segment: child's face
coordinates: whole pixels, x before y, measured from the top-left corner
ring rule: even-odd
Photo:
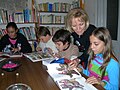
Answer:
[[[82,35],[84,33],[85,29],[85,21],[84,21],[80,18],[73,18],[72,21],[72,28],[74,31],[75,32],[79,35]]]
[[[39,38],[40,42],[47,43],[48,41],[48,35],[46,36],[40,36]]]
[[[59,41],[60,42],[55,42],[56,47],[58,50],[59,51],[63,51],[68,45],[68,43],[67,43],[63,45],[63,42]]]
[[[10,28],[7,28],[7,32],[10,38],[14,38],[18,35],[16,34],[18,30],[14,30],[16,29],[12,27],[8,27]]]
[[[90,38],[90,47],[93,51],[95,55],[96,54],[102,53],[103,49],[104,51],[105,46],[104,42],[100,40],[93,35],[91,35]]]

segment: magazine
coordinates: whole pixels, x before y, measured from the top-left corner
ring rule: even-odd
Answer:
[[[4,58],[0,57],[0,62],[6,59],[7,58]]]
[[[98,90],[91,84],[89,84],[85,82],[87,80],[83,77],[79,77],[75,78],[67,79],[67,78],[59,80],[56,81],[57,84],[61,90]]]
[[[55,59],[53,57],[46,53],[38,52],[31,52],[33,53],[28,53],[24,54],[22,54],[33,62],[42,61],[46,60]]]
[[[77,70],[78,69],[71,70],[67,69],[69,68],[66,64],[52,63],[54,64],[50,64],[46,67],[48,67],[47,73],[48,71],[49,74],[53,79],[59,87],[61,90],[97,90],[94,86],[85,82],[87,80],[83,77],[82,76]]]
[[[22,57],[22,53],[17,52],[15,53],[4,53],[0,54],[0,57]]]

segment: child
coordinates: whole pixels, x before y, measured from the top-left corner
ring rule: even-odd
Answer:
[[[41,51],[41,49],[44,53],[45,52],[48,50],[52,52],[50,53],[57,53],[58,51],[53,41],[52,42],[52,37],[49,30],[47,30],[49,29],[43,26],[41,26],[40,25],[39,30],[37,34],[38,38],[40,41],[40,42],[37,47],[36,49],[37,51]]]
[[[18,29],[16,24],[13,22],[9,22],[6,27],[7,33],[7,34],[2,37],[0,41],[0,52],[7,52],[8,53],[13,52],[13,53],[17,52],[28,53],[32,52],[32,49],[25,36],[20,33],[18,33]]]
[[[72,44],[71,43],[71,33],[69,31],[62,29],[61,29],[57,31],[54,35],[52,39],[56,46],[59,52],[57,56],[57,57],[61,57],[64,58],[62,57],[69,59],[73,59],[73,57],[77,57],[79,54],[79,52],[78,47]]]
[[[86,80],[87,83],[94,84],[99,84],[103,86],[106,90],[118,90],[119,86],[119,64],[117,59],[114,55],[112,51],[112,42],[111,37],[109,33],[108,29],[101,27],[93,31],[90,37],[90,45],[88,53],[89,53],[90,57],[87,70],[84,70],[83,68],[83,73],[87,75],[88,76],[90,77]]]

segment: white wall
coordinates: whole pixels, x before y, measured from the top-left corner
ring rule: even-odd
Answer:
[[[97,25],[97,21],[96,23],[97,17],[97,8],[94,7],[97,7],[97,0],[85,0],[85,9],[89,17],[91,25],[92,24]],[[93,3],[94,1],[94,5]]]
[[[106,27],[106,19],[107,11],[106,13],[107,9],[107,0],[85,0],[85,9],[89,16],[90,20],[90,22],[96,26],[100,26],[98,27],[102,26]],[[118,35],[117,39],[119,40],[112,40],[113,44],[113,50],[114,50],[117,57],[120,63],[120,8],[119,6],[119,11],[118,26]],[[119,5],[120,7],[120,3],[119,1]]]

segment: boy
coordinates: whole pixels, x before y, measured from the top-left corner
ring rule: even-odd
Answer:
[[[41,26],[40,25],[39,30],[37,34],[38,38],[40,41],[40,42],[37,47],[36,49],[37,51],[41,51],[41,49],[44,53],[48,50],[51,52],[49,53],[53,53],[51,54],[55,53],[59,52],[58,51],[53,41],[52,42],[52,37],[50,33],[50,32],[47,27]]]
[[[56,32],[53,37],[52,39],[56,46],[59,52],[57,56],[56,54],[57,57],[62,58],[72,59],[77,57],[79,54],[79,52],[78,47],[72,44],[71,43],[71,33],[69,31],[62,29],[61,29],[57,31]]]

